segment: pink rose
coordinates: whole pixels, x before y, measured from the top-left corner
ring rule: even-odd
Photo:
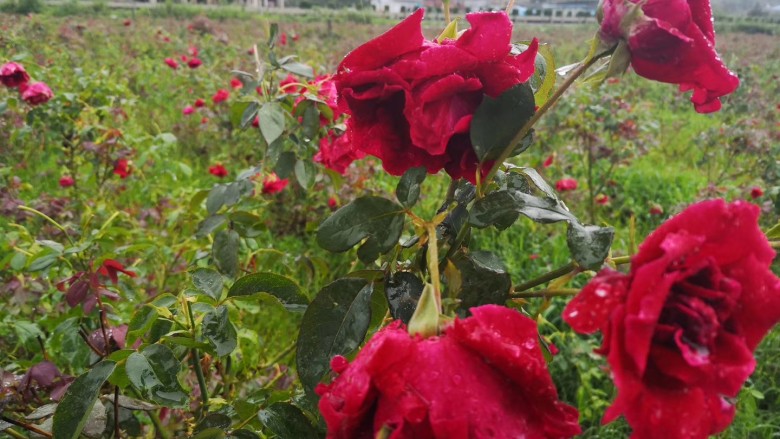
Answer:
[[[634,429],[633,438],[703,439],[723,431],[732,421],[735,413],[734,400],[755,366],[753,352],[764,336],[780,319],[780,280],[769,270],[775,255],[758,225],[759,207],[743,202],[727,203],[722,200],[712,200],[695,204],[666,222],[647,238],[631,261],[630,273],[625,274],[607,269],[600,271],[566,307],[562,318],[578,333],[602,332],[604,342],[599,352],[607,357],[618,392],[617,398],[605,414],[604,423],[623,415]]]
[[[343,357],[335,357],[331,363],[333,370],[340,375],[329,385],[319,385],[316,390],[321,396],[319,407],[328,428],[327,439],[374,438],[384,426],[390,429],[392,438],[439,439],[464,438],[569,438],[580,433],[577,410],[559,401],[556,389],[548,371],[539,342],[539,336],[535,322],[512,309],[493,305],[471,308],[472,316],[465,319],[457,319],[441,336],[428,338],[411,337],[398,321],[376,333],[350,365]]]
[[[165,58],[164,62],[171,68],[175,70],[176,68],[177,70],[179,65],[177,61],[172,58]]]
[[[36,82],[38,83],[29,84],[25,83],[20,85],[21,97],[24,101],[33,106],[36,106],[47,102],[54,97],[50,88],[44,82]]]
[[[27,83],[31,78],[22,65],[14,62],[8,62],[0,67],[0,83],[10,88],[14,88]]]
[[[615,44],[621,39],[627,41],[631,59],[631,65],[637,74],[649,79],[679,85],[681,91],[693,90],[692,101],[697,112],[706,113],[717,111],[721,108],[720,97],[732,93],[739,86],[739,80],[724,64],[715,50],[715,37],[710,0],[646,0],[641,7],[643,13],[633,18],[630,13],[640,0],[602,0],[603,14],[600,32],[602,40]]]
[[[274,173],[272,173],[264,179],[263,184],[262,191],[261,189],[262,194],[272,194],[280,192],[289,184],[289,179],[281,179]]]
[[[67,175],[63,176],[59,179],[59,183],[60,187],[65,188],[73,186],[75,183],[74,179],[70,176]]]
[[[578,186],[577,180],[570,178],[564,178],[566,179],[561,179],[557,181],[555,187],[558,192],[563,192],[576,190]]]
[[[228,90],[223,89],[219,89],[213,96],[211,101],[215,104],[221,103],[226,101],[229,99],[230,93]]]
[[[191,106],[185,106],[182,111],[183,115],[188,116],[194,113],[195,111],[195,109]]]

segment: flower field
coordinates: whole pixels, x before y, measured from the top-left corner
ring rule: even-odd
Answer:
[[[61,6],[33,15],[0,15],[0,435],[11,437],[380,438],[573,437],[776,438],[780,431],[780,272],[780,43],[780,27],[753,28],[715,20],[718,47],[698,11],[667,34],[644,23],[627,34],[633,14],[654,18],[657,11],[608,0],[601,24],[551,25],[512,23],[504,13],[461,15],[455,25],[414,13],[401,23],[354,12],[316,11],[304,15],[196,14],[185,8],[115,11]]]

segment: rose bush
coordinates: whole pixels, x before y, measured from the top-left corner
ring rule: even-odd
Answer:
[[[715,50],[715,34],[709,0],[650,0],[642,3],[638,0],[603,0],[600,36],[606,43],[615,44],[620,40],[626,40],[629,49],[631,65],[637,74],[649,79],[679,85],[681,91],[694,90],[691,99],[697,112],[704,113],[718,111],[721,107],[720,97],[731,93],[739,86],[739,79],[724,64]],[[638,8],[641,3],[641,14]]]
[[[605,338],[600,353],[607,356],[618,392],[617,398],[605,414],[604,423],[624,415],[632,427],[636,438],[703,438],[724,430],[732,421],[735,411],[733,400],[755,367],[753,352],[764,336],[780,319],[780,280],[768,269],[775,255],[757,224],[759,207],[743,202],[727,203],[722,200],[712,200],[693,205],[664,224],[648,237],[632,260],[630,273],[625,274],[607,269],[600,272],[566,307],[563,316],[576,332],[591,333],[600,330]]]
[[[540,346],[535,322],[516,311],[500,306],[488,305],[471,309],[472,317],[456,321],[439,337],[425,338],[409,335],[398,321],[377,333],[349,366],[341,356],[331,362],[334,371],[341,374],[329,385],[321,385],[316,389],[321,396],[319,407],[328,427],[328,438],[374,438],[381,429],[388,428],[391,432],[387,438],[443,438],[451,439],[481,437],[504,438],[567,438],[580,433],[577,410],[559,401]]]
[[[471,26],[457,40],[429,41],[424,38],[421,27],[424,11],[420,9],[388,32],[352,51],[340,64],[335,80],[342,110],[349,115],[347,130],[355,148],[364,153],[380,158],[386,171],[393,175],[400,175],[410,168],[425,166],[429,173],[436,173],[443,168],[454,178],[465,178],[475,183],[478,161],[469,137],[472,116],[485,95],[496,97],[513,86],[527,81],[533,73],[538,44],[536,39],[525,52],[514,54],[510,42],[513,26],[505,13],[473,13],[466,16]]]

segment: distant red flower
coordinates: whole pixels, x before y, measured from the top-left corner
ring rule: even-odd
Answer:
[[[118,284],[118,273],[122,273],[132,278],[137,277],[136,273],[129,271],[125,269],[124,265],[117,261],[112,259],[106,259],[98,270],[99,274],[109,277],[109,278],[113,284]]]
[[[132,22],[130,19],[125,19],[127,20],[124,20],[123,24],[126,28],[127,27],[131,26]]]
[[[567,178],[556,181],[556,191],[561,192],[571,191],[577,189],[578,185],[577,180],[570,178]]]
[[[14,88],[26,83],[30,80],[30,77],[22,65],[14,62],[8,62],[0,67],[0,82],[7,87]]]
[[[279,89],[285,93],[292,94],[290,93],[295,93],[298,91],[298,87],[293,85],[300,82],[296,76],[292,74],[288,74],[286,78],[279,82]]]
[[[257,94],[261,96],[264,95],[264,92],[261,86],[257,86],[255,90],[256,90]]]
[[[39,105],[47,102],[54,96],[51,90],[43,81],[31,84],[26,83],[19,85],[19,90],[21,93],[21,97],[24,101],[33,106]]]
[[[117,175],[122,179],[126,178],[132,173],[132,169],[130,165],[129,160],[125,158],[121,158],[115,161],[113,173]]]
[[[531,260],[535,260],[539,258],[539,255],[535,253],[533,253],[529,255],[529,259]]]
[[[164,36],[163,39],[163,41],[167,43],[171,41],[170,37],[166,36]]]
[[[172,58],[165,58],[164,62],[171,68],[174,69],[178,69],[179,65],[177,61]]]
[[[67,175],[63,176],[59,179],[59,183],[60,187],[65,188],[73,186],[75,183],[74,179],[70,176]]]
[[[279,39],[279,43],[282,47],[283,46],[287,45],[287,34],[283,32],[280,35]]]
[[[214,104],[218,104],[227,101],[230,95],[229,91],[224,89],[220,89],[213,95],[212,100]]]
[[[208,118],[204,116],[201,120],[201,124],[205,124],[208,123],[209,119]]]
[[[191,58],[187,63],[188,67],[192,69],[195,69],[201,66],[202,65],[202,61],[200,59],[196,58]]]
[[[258,128],[259,126],[259,116],[255,116],[251,124],[252,126]]]
[[[203,99],[199,98],[194,102],[194,107],[199,108],[201,108],[205,106],[205,102]]]
[[[548,156],[543,163],[543,167],[545,168],[549,168],[554,162],[555,158],[555,154],[552,154]]]
[[[243,83],[237,78],[232,78],[230,82],[231,87],[234,89],[240,89],[243,87]]]
[[[281,179],[274,173],[272,173],[264,179],[263,183],[262,194],[272,194],[280,192],[289,184],[289,179]]]
[[[610,84],[616,84],[620,83],[620,78],[615,77],[611,77],[607,79],[607,83]]]
[[[193,57],[198,57],[199,53],[199,49],[198,48],[194,46],[190,46],[188,49],[188,53]]]
[[[657,204],[653,204],[650,209],[649,211],[650,215],[661,215],[665,212],[661,206]]]
[[[338,207],[338,203],[335,197],[330,197],[328,200],[328,207],[333,210],[337,208]]]
[[[352,147],[348,132],[344,132],[341,136],[336,136],[333,132],[329,132],[327,136],[323,137],[320,141],[319,150],[312,160],[322,164],[326,167],[342,174],[346,172],[347,167],[354,161],[365,157],[365,153]]]
[[[757,186],[756,186],[752,188],[750,193],[751,197],[751,198],[756,199],[761,197],[765,194],[764,193],[763,189]]]
[[[595,197],[595,202],[600,205],[605,205],[609,204],[610,200],[610,197],[604,194],[600,194]]]
[[[247,51],[247,54],[252,55],[256,54],[255,53],[255,51],[254,47],[250,47]]]
[[[293,41],[299,41],[300,37],[300,36],[301,35],[297,34],[297,33],[292,36]]]
[[[183,108],[182,113],[186,116],[188,116],[194,113],[195,111],[196,110],[192,107],[194,106],[187,106]]]
[[[208,168],[209,173],[217,177],[222,178],[226,177],[229,173],[227,169],[220,163],[218,163]]]

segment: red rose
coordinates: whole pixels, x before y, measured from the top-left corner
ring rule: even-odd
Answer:
[[[543,167],[545,168],[549,168],[554,162],[555,158],[555,154],[552,154],[548,156],[543,163]]]
[[[441,336],[428,338],[411,337],[398,321],[378,332],[359,353],[352,364],[347,364],[343,357],[335,357],[331,366],[340,375],[329,385],[320,385],[316,390],[321,396],[319,408],[328,426],[328,439],[374,438],[383,427],[390,427],[393,438],[435,439],[466,438],[568,438],[580,433],[577,410],[559,401],[538,341],[539,336],[535,322],[516,311],[501,306],[487,305],[472,309],[472,317],[456,320]]]
[[[321,139],[318,153],[312,158],[315,162],[323,164],[326,167],[342,174],[346,173],[346,168],[354,161],[362,158],[366,155],[354,148],[350,139],[347,131],[340,136],[336,136],[331,132],[326,136]]]
[[[571,191],[577,189],[578,184],[577,180],[570,178],[564,178],[566,179],[561,179],[556,182],[556,191],[561,192]]]
[[[29,85],[26,83],[20,85],[21,97],[24,101],[33,106],[39,105],[47,102],[54,97],[50,88],[44,82],[38,82]]]
[[[192,58],[187,61],[188,68],[195,69],[202,65],[202,61],[200,59],[196,58]]]
[[[132,169],[130,165],[129,160],[125,158],[122,158],[115,161],[113,173],[123,179],[127,178],[132,172]]]
[[[199,50],[198,48],[194,46],[190,46],[188,49],[188,53],[193,57],[197,57],[199,54]]]
[[[63,176],[59,179],[59,183],[60,187],[65,188],[73,186],[75,183],[74,179],[70,176],[67,175]]]
[[[595,197],[595,202],[600,205],[608,205],[610,201],[610,197],[604,194],[600,194]]]
[[[183,115],[188,116],[194,113],[195,111],[195,109],[191,106],[185,106],[182,111]]]
[[[205,102],[203,99],[199,98],[194,102],[194,107],[199,108],[201,108],[205,106]]]
[[[226,177],[227,176],[229,172],[228,171],[221,163],[218,163],[208,168],[209,173],[217,177],[222,178]]]
[[[729,204],[720,199],[695,204],[665,223],[649,236],[632,259],[630,272],[626,274],[606,269],[599,273],[565,309],[563,318],[575,331],[583,333],[602,332],[604,340],[600,353],[607,356],[618,392],[617,398],[605,414],[604,421],[609,422],[623,414],[634,429],[634,438],[704,438],[724,430],[732,421],[734,414],[733,400],[756,365],[752,353],[768,330],[780,320],[780,281],[769,269],[775,254],[757,224],[759,207],[740,201]]]
[[[259,116],[255,116],[251,123],[252,126],[256,128],[259,128],[259,124],[260,120],[259,121]]]
[[[172,58],[165,58],[164,62],[171,68],[175,70],[176,69],[177,69],[179,65],[177,61]]]
[[[213,95],[212,100],[214,104],[217,104],[226,101],[227,101],[230,95],[229,91],[224,89],[220,89]]]
[[[764,195],[764,193],[763,189],[757,186],[756,186],[752,188],[750,192],[751,198],[755,199],[759,198]]]
[[[262,193],[265,194],[272,194],[280,192],[288,185],[289,181],[288,179],[280,179],[275,173],[271,173],[270,175],[265,178],[263,182]]]
[[[348,54],[339,67],[335,79],[342,109],[351,116],[347,123],[348,130],[356,148],[381,159],[384,169],[392,175],[400,175],[412,167],[426,166],[429,173],[435,173],[444,168],[454,178],[464,177],[475,183],[478,162],[469,138],[471,118],[485,95],[496,97],[513,86],[527,81],[533,73],[538,43],[535,39],[528,50],[518,55],[511,54],[512,23],[505,13],[474,13],[466,15],[471,27],[456,40],[429,41],[424,38],[421,27],[424,10],[420,9],[394,28]]]
[[[662,215],[664,212],[663,208],[659,205],[657,204],[653,204],[650,209],[649,211],[650,215]]]
[[[720,97],[731,93],[739,86],[739,80],[722,62],[715,50],[715,36],[711,8],[708,0],[646,0],[641,7],[643,14],[632,16],[632,10],[641,0],[602,0],[603,14],[600,32],[601,39],[613,44],[622,39],[627,41],[633,69],[641,76],[653,80],[680,85],[680,91],[693,90],[692,101],[697,112],[706,113],[717,111],[721,108]]]
[[[26,83],[30,80],[30,77],[22,65],[14,62],[8,62],[0,67],[0,82],[7,87],[14,88]]]
[[[283,33],[280,34],[279,38],[279,42],[280,46],[285,46],[287,43],[287,34],[283,32]]]
[[[339,118],[342,113],[338,105],[337,98],[338,94],[335,83],[330,76],[319,76],[311,83],[318,86],[318,96],[326,103],[333,113],[332,118],[327,118],[321,114],[320,117],[321,126],[325,126],[330,122],[334,121]]]
[[[132,22],[130,19],[125,19],[127,20],[124,20],[123,24],[126,28],[127,27],[131,26]]]
[[[236,89],[240,89],[243,87],[243,83],[237,78],[232,78],[230,82],[231,88]]]
[[[330,197],[327,202],[328,206],[331,210],[335,210],[338,206],[338,202],[335,197]]]
[[[208,118],[204,116],[201,120],[201,124],[207,124],[209,120]]]
[[[296,76],[292,74],[288,74],[286,78],[279,82],[279,89],[285,93],[291,94],[298,92],[297,84],[299,84],[299,80]]]

